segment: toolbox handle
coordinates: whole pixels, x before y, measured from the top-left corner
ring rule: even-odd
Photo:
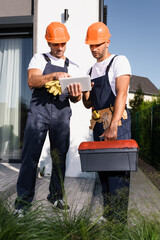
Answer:
[[[100,141],[104,141],[104,136],[100,137],[99,136]]]

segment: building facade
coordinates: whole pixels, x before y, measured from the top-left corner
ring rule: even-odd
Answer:
[[[148,78],[140,76],[132,75],[130,81],[130,86],[129,93],[128,97],[127,106],[130,107],[129,101],[133,99],[137,90],[139,87],[141,88],[144,95],[144,101],[151,101],[159,95],[159,91],[156,87]]]

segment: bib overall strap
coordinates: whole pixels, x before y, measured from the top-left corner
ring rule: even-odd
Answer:
[[[90,77],[92,72],[92,67],[89,72]]]
[[[114,59],[117,55],[115,55],[111,60],[108,65],[106,69],[106,73],[108,73],[109,70],[112,63]]]
[[[64,64],[67,68],[69,65],[69,59],[67,57]]]
[[[115,55],[111,60],[106,69],[106,74],[108,72],[112,63],[114,59],[117,55]],[[92,67],[89,72],[90,77],[92,72]]]
[[[43,52],[43,55],[45,59],[47,62],[51,62],[50,58],[45,54]]]

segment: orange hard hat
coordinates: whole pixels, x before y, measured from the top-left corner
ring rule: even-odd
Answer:
[[[95,22],[97,23],[94,23],[90,26],[89,27],[87,31],[86,40],[85,38],[85,43],[91,45],[98,44],[108,41],[111,36],[111,35],[108,28],[104,23],[100,22]]]
[[[70,36],[65,25],[59,22],[53,22],[49,24],[46,29],[46,33],[45,37],[47,41],[47,42],[56,43],[64,43],[68,41],[69,41],[70,37]]]

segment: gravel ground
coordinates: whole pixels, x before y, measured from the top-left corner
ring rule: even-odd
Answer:
[[[160,189],[160,171],[158,171],[153,167],[144,161],[143,159],[139,158],[138,161],[139,161],[138,163],[139,167],[150,180],[158,189],[159,191]]]

